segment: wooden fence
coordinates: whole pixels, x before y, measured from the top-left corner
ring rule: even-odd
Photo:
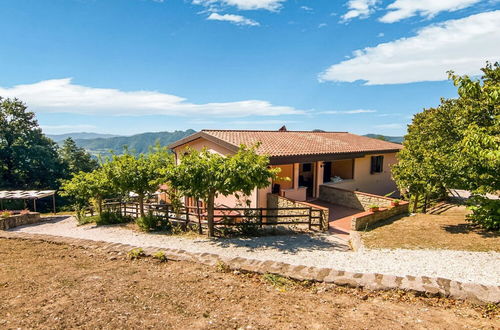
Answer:
[[[321,229],[322,223],[323,211],[309,207],[288,207],[284,208],[214,208],[214,226],[242,226],[250,223],[255,224],[261,227],[266,226],[289,225],[305,225],[310,229],[317,227]],[[184,206],[176,210],[169,204],[162,204],[144,203],[144,214],[151,214],[171,223],[185,226],[192,225],[198,225],[200,229],[207,227],[207,212],[205,208],[189,207]],[[106,202],[103,208],[104,210],[135,218],[140,217],[140,212],[139,203],[135,202]]]

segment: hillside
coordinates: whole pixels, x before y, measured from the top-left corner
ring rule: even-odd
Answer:
[[[396,143],[402,144],[404,137],[402,136],[388,136],[377,134],[368,134],[364,135],[364,136],[372,138],[380,139],[391,142]]]
[[[84,148],[94,155],[102,154],[103,155],[109,154],[110,149],[114,151],[118,154],[122,152],[124,147],[127,146],[129,150],[138,153],[142,153],[147,152],[150,146],[154,146],[157,141],[163,146],[165,146],[196,132],[191,129],[185,131],[163,132],[155,132],[145,133],[129,136],[122,136],[106,138],[84,139],[76,139],[75,141],[77,145]]]
[[[70,137],[74,140],[81,139],[86,139],[107,138],[116,137],[119,135],[105,134],[96,133],[82,132],[73,132],[75,133],[57,134],[47,134],[45,135],[56,142],[60,142]]]

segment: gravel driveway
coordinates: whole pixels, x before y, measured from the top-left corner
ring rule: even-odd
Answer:
[[[500,285],[500,252],[473,252],[446,250],[368,250],[356,252],[348,251],[345,242],[328,234],[272,236],[253,238],[216,239],[190,238],[158,234],[150,234],[142,233],[118,226],[98,226],[90,225],[78,226],[74,217],[60,217],[42,223],[14,228],[13,231],[44,234],[128,244],[136,246],[182,249],[191,252],[208,252],[227,257],[242,257],[255,259],[280,261],[292,264],[332,268],[351,272],[388,274],[400,276],[410,275],[419,276],[440,277],[460,281],[488,285]]]

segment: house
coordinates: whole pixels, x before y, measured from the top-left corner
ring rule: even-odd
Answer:
[[[321,186],[329,186],[343,190],[364,192],[377,195],[384,195],[398,190],[392,178],[390,167],[397,162],[396,154],[402,149],[402,145],[344,132],[298,131],[289,131],[283,128],[277,131],[245,130],[203,130],[173,143],[169,147],[174,153],[178,162],[187,147],[199,150],[205,148],[211,152],[227,155],[235,154],[241,144],[249,146],[259,142],[258,153],[268,155],[271,166],[281,168],[278,179],[271,182],[267,188],[255,190],[248,198],[251,207],[268,207],[268,194],[275,194],[297,202],[321,199]],[[217,205],[233,207],[242,203],[233,196],[219,196],[216,201]],[[193,206],[195,202],[186,198],[186,205]]]

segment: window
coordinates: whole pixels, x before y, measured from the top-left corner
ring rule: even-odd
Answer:
[[[312,169],[312,164],[310,163],[306,163],[302,164],[302,171],[305,172],[310,172]]]
[[[383,156],[372,156],[371,159],[371,174],[378,173],[382,173],[383,171]]]

